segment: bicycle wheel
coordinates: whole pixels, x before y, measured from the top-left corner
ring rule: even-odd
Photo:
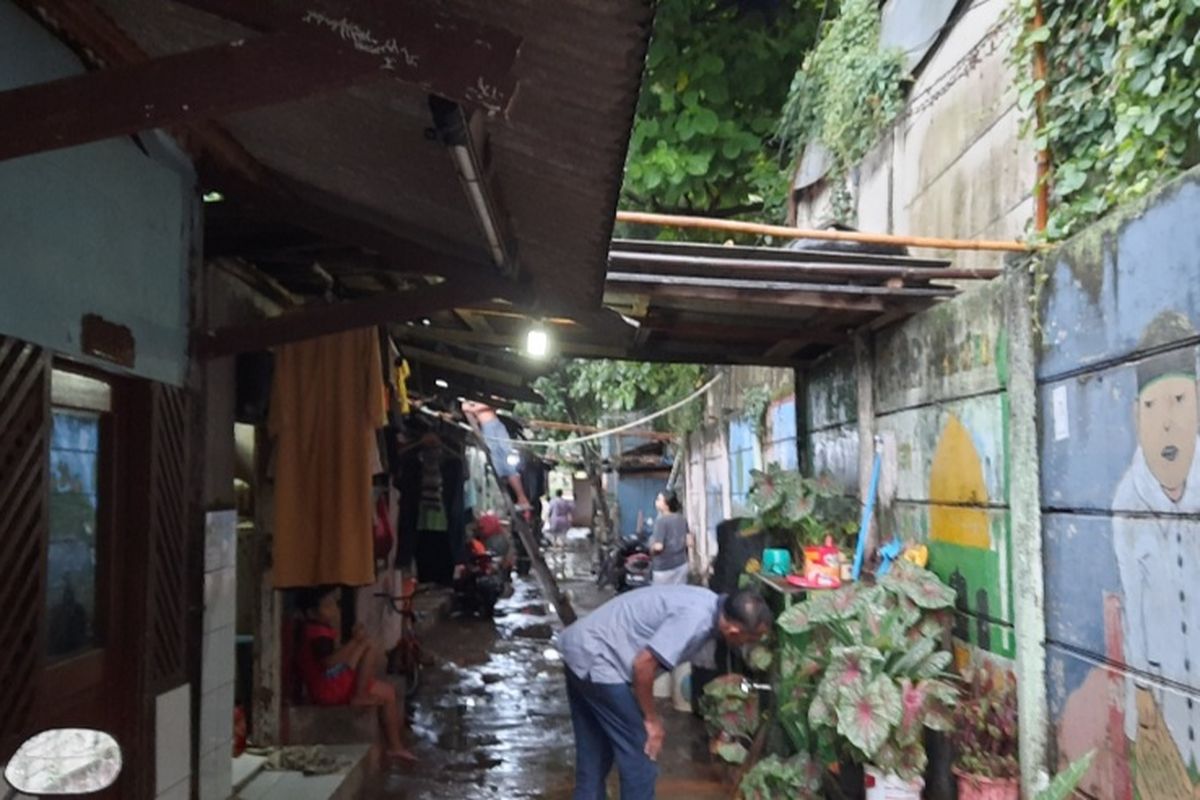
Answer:
[[[422,666],[418,657],[406,668],[404,673],[405,685],[405,696],[407,700],[411,701],[416,695],[419,688],[422,670]]]

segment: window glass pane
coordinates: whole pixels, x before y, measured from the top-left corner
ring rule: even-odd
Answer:
[[[794,398],[788,398],[772,405],[768,413],[768,426],[770,438],[768,462],[778,463],[782,468],[791,470],[798,469],[799,465],[797,446],[797,435]]]
[[[64,657],[88,648],[95,639],[94,620],[96,597],[96,543],[98,512],[98,480],[100,449],[100,415],[89,412],[55,409],[50,454],[51,484],[47,596],[48,620],[47,653],[53,658]]]
[[[748,513],[748,496],[752,483],[751,472],[754,468],[755,431],[752,424],[747,419],[734,419],[729,424],[731,496],[734,515],[743,515]]]

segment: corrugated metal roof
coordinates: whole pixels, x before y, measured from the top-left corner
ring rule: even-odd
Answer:
[[[607,252],[652,16],[650,0],[511,0],[449,0],[436,4],[440,10],[511,31],[523,39],[516,64],[517,90],[505,116],[488,119],[485,126],[495,181],[513,235],[522,271],[534,280],[534,291],[548,303],[559,297],[599,307]],[[425,94],[420,89],[391,81],[381,81],[342,92],[260,109],[218,121],[255,159],[282,175],[369,212],[407,235],[436,247],[488,260],[485,243],[444,146],[426,136],[432,122]],[[98,0],[99,5],[150,55],[163,55],[253,35],[226,21],[164,0]],[[295,14],[303,9],[297,0],[269,0],[265,5]],[[224,224],[245,226],[256,222],[228,214]]]

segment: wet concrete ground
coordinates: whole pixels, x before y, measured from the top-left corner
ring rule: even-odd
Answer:
[[[456,619],[440,623],[422,640],[436,662],[427,670],[412,715],[418,764],[385,772],[374,779],[366,796],[372,800],[516,800],[520,799],[569,800],[573,787],[574,744],[562,668],[551,638],[560,628],[557,617],[546,604],[534,579],[518,580],[512,597],[499,603],[495,621]],[[661,710],[669,732],[661,763],[657,797],[706,800],[731,797],[709,755],[701,721],[691,715],[676,712],[665,702]],[[551,562],[581,616],[609,597],[595,588],[590,572],[591,556],[585,543],[575,542],[570,550],[554,553]],[[617,798],[615,771],[609,795]]]

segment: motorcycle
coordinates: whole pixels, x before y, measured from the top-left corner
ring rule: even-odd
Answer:
[[[20,795],[32,796],[79,795],[96,793],[112,786],[116,781],[122,768],[122,753],[117,741],[109,734],[98,731],[82,729],[58,729],[43,732],[26,741],[11,758],[4,770],[4,779],[9,788],[4,798],[10,800]]]
[[[652,581],[652,567],[648,544],[648,534],[644,533],[634,537],[625,537],[611,545],[603,555],[600,567],[597,571],[597,586],[611,585],[619,593],[650,585]]]

